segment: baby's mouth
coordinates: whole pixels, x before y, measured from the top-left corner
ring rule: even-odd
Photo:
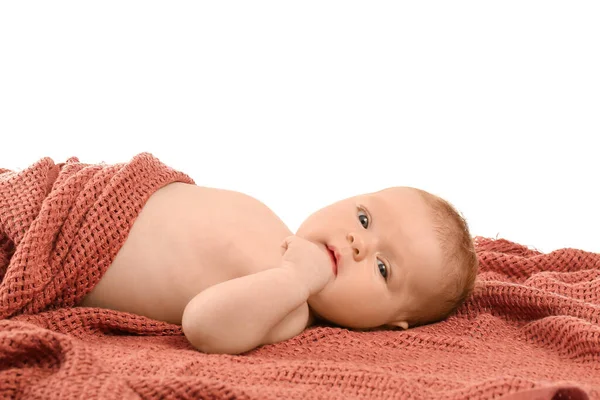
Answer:
[[[327,245],[326,246],[326,247],[331,259],[334,276],[335,274],[337,277],[338,268],[337,264],[337,260],[336,256],[335,249]]]

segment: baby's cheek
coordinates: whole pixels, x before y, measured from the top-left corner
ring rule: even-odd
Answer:
[[[363,282],[352,282],[346,285],[340,290],[336,294],[338,298],[336,299],[337,303],[346,307],[350,307],[355,309],[359,309],[364,308],[366,304],[372,301],[373,299],[372,293],[368,290],[368,285]]]

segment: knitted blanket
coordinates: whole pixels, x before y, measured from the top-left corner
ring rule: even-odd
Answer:
[[[148,154],[140,154],[128,163],[113,165],[86,165],[74,158],[59,166],[46,158],[20,173],[0,170],[0,398],[53,399],[88,398],[119,399],[192,398],[215,399],[392,399],[396,398],[437,399],[501,398],[505,399],[600,398],[600,254],[566,248],[545,254],[506,240],[476,239],[481,268],[475,293],[457,313],[443,322],[404,331],[353,331],[331,326],[316,326],[286,342],[265,346],[241,355],[206,355],[193,349],[182,334],[180,327],[125,313],[76,306],[78,302],[96,284],[126,238],[129,229],[147,198],[160,187],[172,181],[193,182],[185,174],[172,170]]]

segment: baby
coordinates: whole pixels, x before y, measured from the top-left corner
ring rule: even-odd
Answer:
[[[463,303],[472,290],[478,266],[473,244],[466,222],[448,202],[422,190],[405,187],[396,187],[339,201],[312,214],[294,235],[272,211],[258,200],[238,192],[183,183],[172,183],[152,194],[137,218],[126,241],[100,281],[80,305],[125,311],[181,325],[185,335],[193,346],[202,352],[239,354],[265,344],[280,342],[293,337],[320,319],[340,326],[357,329],[396,327],[404,329],[442,320]]]

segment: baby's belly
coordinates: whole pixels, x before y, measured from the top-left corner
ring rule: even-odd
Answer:
[[[82,302],[82,306],[105,308],[132,313],[180,325],[183,311],[190,300],[206,288],[228,280],[277,266],[281,256],[280,244],[284,237],[291,233],[276,216],[257,201],[232,192],[173,184],[152,196],[136,220],[125,243],[100,281]]]
[[[182,251],[181,244],[174,248],[166,249],[164,245],[146,240],[139,240],[134,235],[125,244],[98,284],[93,289],[83,300],[81,306],[98,307],[127,312],[171,323],[180,324],[183,310],[189,300],[196,294],[203,290],[208,281],[202,273],[204,266]]]

